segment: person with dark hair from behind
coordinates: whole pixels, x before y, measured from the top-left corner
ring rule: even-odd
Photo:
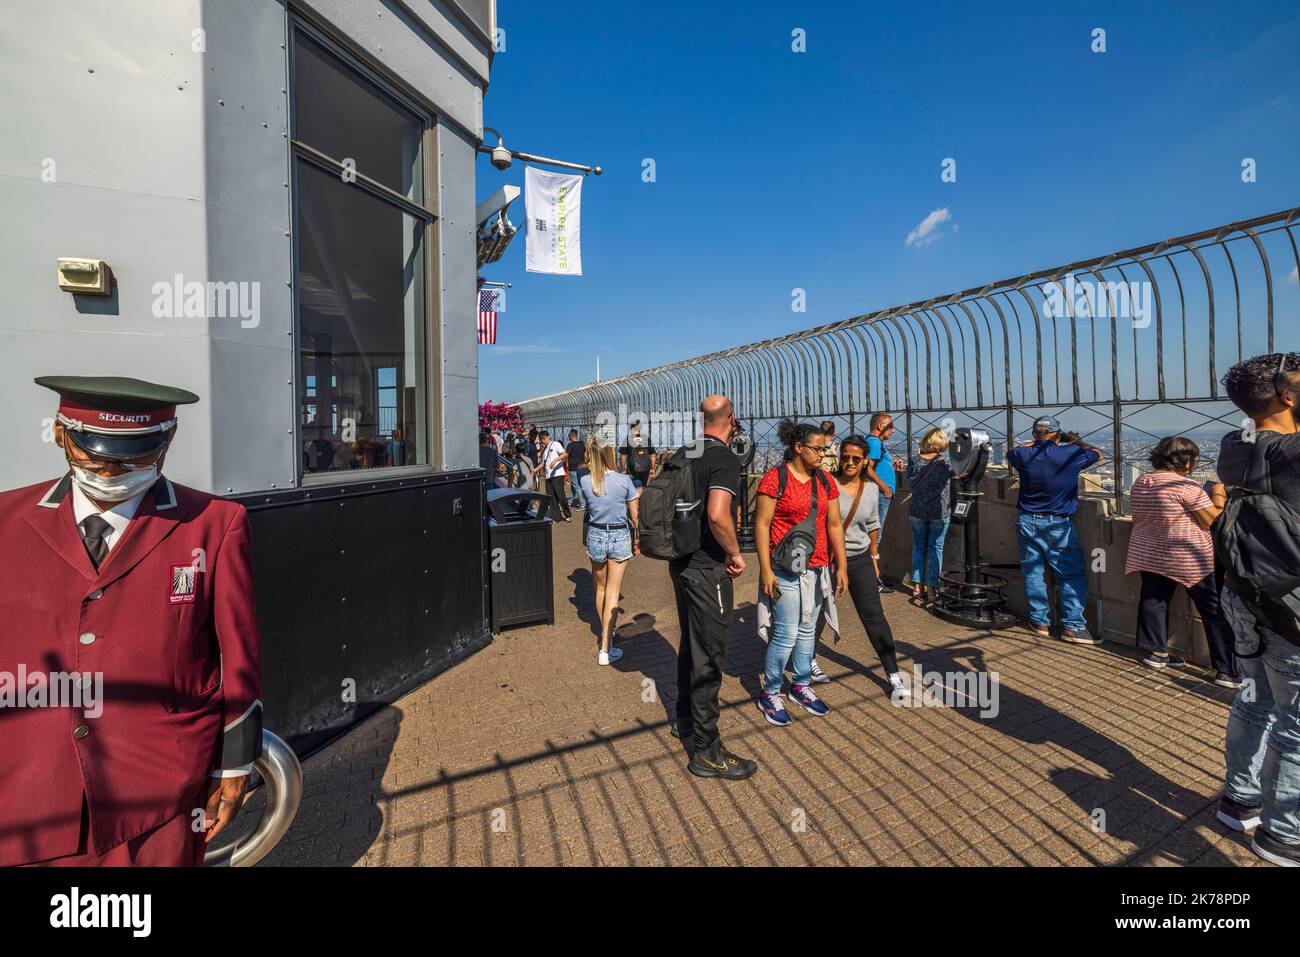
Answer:
[[[694,447],[692,473],[701,522],[699,549],[690,555],[669,562],[669,573],[674,590],[679,624],[678,685],[673,735],[694,742],[687,770],[698,776],[741,781],[757,772],[757,762],[733,754],[723,744],[718,730],[720,689],[734,606],[733,582],[746,568],[736,534],[735,503],[742,479],[741,460],[728,445],[739,430],[731,401],[723,395],[710,395],[701,404],[703,435]]]
[[[1267,610],[1254,601],[1255,611],[1232,587],[1231,574],[1221,592],[1223,611],[1236,637],[1235,649],[1244,683],[1231,705],[1225,742],[1226,787],[1217,817],[1237,831],[1255,830],[1251,848],[1262,858],[1283,866],[1300,866],[1300,642],[1297,636],[1297,615],[1272,603],[1272,618],[1266,621],[1259,616]],[[1279,543],[1300,536],[1300,357],[1299,352],[1258,356],[1231,367],[1222,380],[1229,398],[1250,418],[1245,429],[1227,434],[1221,442],[1218,476],[1235,497],[1244,493],[1270,496],[1282,514],[1291,516],[1289,527],[1277,529]],[[1215,529],[1218,541],[1226,532],[1222,518]]]
[[[565,449],[570,470],[569,482],[572,494],[571,507],[578,509],[585,509],[586,501],[581,480],[590,472],[586,466],[587,452],[587,446],[579,437],[578,429],[570,429],[569,434],[569,441]]]
[[[488,485],[493,485],[497,472],[497,453],[489,432],[481,430],[479,448],[480,466],[487,474]]]
[[[1169,602],[1181,584],[1200,612],[1217,685],[1234,689],[1241,686],[1234,657],[1232,632],[1222,612],[1214,571],[1214,550],[1209,528],[1222,511],[1227,492],[1217,482],[1209,493],[1191,478],[1200,450],[1195,443],[1185,437],[1164,437],[1153,448],[1149,459],[1155,470],[1136,479],[1129,494],[1133,523],[1126,561],[1126,574],[1141,573],[1141,589],[1137,625],[1137,647],[1146,654],[1142,663],[1154,669],[1185,666],[1185,661],[1167,651]]]
[[[791,723],[781,695],[785,667],[791,665],[792,675],[788,699],[815,716],[824,716],[830,710],[811,689],[817,624],[825,610],[828,625],[838,634],[838,622],[834,612],[833,595],[843,595],[848,587],[844,537],[839,508],[839,491],[819,468],[827,439],[817,426],[786,420],[779,423],[778,436],[785,448],[783,464],[766,472],[758,484],[754,523],[756,547],[760,565],[758,628],[761,637],[769,631],[763,676],[756,704],[768,722],[781,728]],[[799,526],[810,523],[811,547],[805,563],[782,562],[782,543],[787,536],[802,535]],[[831,574],[832,557],[836,573]]]

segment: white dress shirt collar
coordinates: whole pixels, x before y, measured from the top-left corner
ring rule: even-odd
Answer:
[[[104,540],[110,552],[136,513],[143,496],[147,493],[148,489],[127,500],[117,503],[110,509],[101,512],[89,499],[77,484],[72,482],[72,505],[75,524],[81,534],[81,524],[89,515],[99,515],[109,523],[110,529],[104,533]]]

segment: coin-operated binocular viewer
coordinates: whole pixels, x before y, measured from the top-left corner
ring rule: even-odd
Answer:
[[[932,609],[939,617],[957,624],[986,629],[1010,627],[1015,619],[1005,609],[1005,578],[986,572],[980,558],[979,503],[982,496],[979,485],[987,469],[992,451],[989,435],[980,429],[958,428],[949,452],[954,478],[955,493],[951,522],[962,526],[964,553],[962,577],[940,576],[939,596]]]
[[[738,504],[737,531],[738,544],[742,552],[755,552],[756,543],[752,513],[750,508],[748,475],[757,452],[757,448],[751,437],[739,432],[731,441],[730,448],[741,462],[742,478]]]

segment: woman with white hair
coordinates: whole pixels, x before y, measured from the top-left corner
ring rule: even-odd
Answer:
[[[951,516],[950,483],[955,473],[943,455],[950,444],[948,435],[941,428],[932,428],[923,433],[918,454],[908,462],[907,475],[911,483],[909,518],[913,536],[911,579],[913,599],[937,599],[944,544]]]

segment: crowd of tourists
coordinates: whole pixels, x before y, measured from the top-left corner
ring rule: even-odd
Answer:
[[[1263,355],[1236,365],[1223,378],[1226,394],[1247,415],[1246,426],[1221,440],[1217,483],[1193,480],[1202,450],[1183,435],[1162,438],[1150,449],[1150,468],[1130,489],[1132,525],[1123,572],[1140,576],[1136,639],[1142,664],[1157,671],[1186,668],[1187,661],[1169,651],[1169,603],[1182,586],[1200,613],[1216,685],[1236,690],[1225,734],[1226,783],[1217,817],[1227,826],[1254,833],[1254,851],[1273,863],[1300,866],[1300,353]],[[825,717],[832,708],[813,688],[831,681],[815,659],[822,630],[841,631],[837,601],[847,594],[884,671],[883,685],[898,702],[911,693],[899,670],[892,631],[880,596],[894,590],[881,578],[880,549],[902,474],[909,480],[903,504],[911,534],[910,566],[900,580],[920,608],[942,600],[945,543],[954,511],[954,469],[947,457],[952,436],[930,427],[905,458],[889,450],[896,429],[889,413],[872,415],[868,434],[838,437],[834,422],[779,424],[780,460],[764,468],[751,493],[757,574],[756,615],[766,654],[755,703],[767,722],[780,728],[792,724],[791,711]],[[640,526],[655,520],[640,503],[646,495],[680,480],[691,484],[676,500],[675,536],[683,519],[695,529],[687,552],[665,554],[679,618],[678,693],[672,733],[689,744],[691,773],[737,781],[756,773],[757,763],[728,751],[720,736],[718,696],[734,606],[734,582],[746,569],[736,529],[743,479],[741,460],[729,444],[741,432],[729,399],[715,394],[701,404],[703,435],[692,447],[656,452],[634,422],[622,447],[570,430],[567,446],[543,429],[516,436],[482,436],[499,484],[546,489],[563,521],[581,509],[596,599],[600,665],[611,664],[623,655],[615,645],[621,586],[628,561],[641,552]],[[1102,461],[1103,452],[1046,415],[1033,422],[1029,440],[1007,452],[1006,463],[1019,479],[1016,528],[1029,631],[1076,645],[1100,645],[1086,623],[1088,566],[1075,522],[1080,502],[1080,475]],[[1055,621],[1047,575],[1050,571],[1060,611]]]

